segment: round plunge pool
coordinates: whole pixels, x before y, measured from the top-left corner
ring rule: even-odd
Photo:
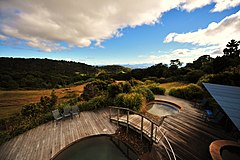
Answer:
[[[148,109],[147,112],[154,115],[161,117],[169,115],[175,114],[179,112],[180,107],[172,103],[163,101],[153,101],[155,102],[150,102],[147,106]]]
[[[82,139],[74,143],[62,150],[56,155],[55,155],[53,159],[56,160],[130,160],[128,159],[136,160],[139,158],[137,154],[126,144],[121,141],[120,140],[108,135],[100,135],[96,136],[93,136]]]
[[[223,146],[221,149],[221,155],[223,160],[239,160],[240,158],[240,147],[234,146]]]

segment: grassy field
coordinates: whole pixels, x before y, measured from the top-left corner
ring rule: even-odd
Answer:
[[[178,82],[168,82],[170,83],[166,83],[160,84],[160,86],[166,89],[166,94],[168,94],[171,88],[176,87],[180,87],[188,85],[189,84]]]
[[[0,119],[8,117],[15,113],[20,111],[22,106],[26,104],[39,102],[41,96],[50,96],[52,90],[16,90],[12,91],[0,91]],[[62,103],[62,102],[66,101],[75,94],[78,95],[82,93],[83,91],[84,85],[80,85],[78,86],[69,87],[67,88],[55,89],[56,94],[58,97],[58,103]]]
[[[15,113],[19,112],[20,111],[22,106],[26,104],[39,102],[41,96],[50,96],[52,90],[15,90],[13,91],[0,91],[0,119],[8,117]],[[75,86],[66,88],[56,89],[55,92],[59,99],[58,98],[58,103],[62,103],[62,102],[66,101],[75,94],[78,95],[82,93],[85,85],[78,85],[80,86]],[[166,89],[166,93],[168,94],[169,90],[173,87],[178,87],[188,85],[183,83],[177,82],[171,82],[169,83],[164,83],[160,85],[162,87]]]

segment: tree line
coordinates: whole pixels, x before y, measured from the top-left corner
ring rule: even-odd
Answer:
[[[180,67],[183,63],[178,59],[174,59],[170,61],[170,65],[160,63],[144,69],[131,69],[117,65],[103,66],[93,66],[82,63],[78,63],[70,61],[61,61],[45,59],[35,59],[13,58],[0,58],[0,89],[39,89],[58,88],[73,84],[81,84],[95,79],[106,80],[110,79],[121,80],[128,80],[132,79],[145,80],[152,80],[161,83],[175,81],[185,81],[190,83],[207,82],[240,86],[240,56],[239,58],[240,47],[239,49],[240,41],[231,40],[223,51],[223,55],[213,58],[209,55],[205,55],[201,56],[196,60],[191,63],[187,63],[184,67]]]

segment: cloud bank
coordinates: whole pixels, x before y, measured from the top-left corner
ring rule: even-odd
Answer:
[[[128,27],[134,27],[144,25],[142,24],[152,25],[158,22],[162,14],[174,8],[179,8],[183,10],[191,11],[197,8],[200,8],[211,3],[215,3],[215,6],[212,11],[215,12],[220,11],[239,5],[239,0],[179,0],[175,1],[163,0],[151,0],[151,4],[148,0],[130,0],[132,1],[124,0],[119,1],[109,0],[70,0],[66,1],[62,0],[43,0],[39,1],[33,0],[2,0],[0,3],[0,40],[7,40],[9,36],[25,42],[27,46],[37,48],[41,51],[48,52],[62,50],[73,47],[89,47],[93,42],[95,46],[103,47],[100,43],[109,38],[122,36],[121,29]],[[62,42],[68,44],[63,46]]]
[[[209,24],[207,28],[203,29],[199,29],[198,31],[185,33],[181,34],[176,33],[172,33],[168,34],[164,41],[166,43],[170,42],[191,43],[197,45],[224,45],[229,41],[232,39],[236,39],[238,40],[240,36],[240,11],[236,12],[238,13],[233,14],[230,16],[226,17],[221,21],[218,23],[213,22]]]

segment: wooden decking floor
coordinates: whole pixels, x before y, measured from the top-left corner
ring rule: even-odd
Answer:
[[[0,159],[3,160],[47,160],[51,158],[64,147],[78,139],[93,135],[104,134],[114,134],[117,126],[109,122],[109,114],[107,109],[103,110],[92,112],[81,112],[80,117],[78,116],[64,120],[58,121],[57,124],[53,121],[39,126],[20,135],[14,138],[0,146]]]
[[[165,118],[161,126],[166,136],[170,142],[177,157],[177,159],[188,160],[208,160],[212,159],[209,152],[209,146],[212,141],[219,139],[233,139],[230,134],[225,131],[222,127],[215,124],[210,124],[204,121],[202,117],[202,111],[198,109],[193,107],[189,102],[184,100],[169,96],[156,96],[156,99],[161,100],[167,100],[175,103],[182,107],[179,113]],[[161,154],[163,159],[168,159],[167,155],[163,156],[166,153],[164,148],[162,147],[161,143],[156,145],[159,154]],[[163,143],[167,146],[166,142],[163,139]]]
[[[78,139],[97,134],[113,134],[117,128],[117,126],[109,121],[109,116],[108,109],[91,112],[81,112],[80,117],[76,117],[58,122],[58,124],[51,122],[42,125],[16,137],[0,146],[0,160],[14,160],[18,159],[25,160],[32,160],[36,159],[41,160],[48,160],[64,147]],[[186,160],[206,160],[211,159],[209,151],[209,146],[212,141],[219,139],[226,139],[233,140],[233,138],[227,133],[221,127],[204,122],[201,111],[195,108],[187,101],[169,96],[156,96],[156,99],[170,101],[176,103],[182,108],[178,114],[166,117],[161,125],[161,131],[163,131],[170,142],[177,157],[177,159]],[[166,140],[162,139],[162,141],[155,145],[156,151],[162,159],[169,159],[161,142],[168,146]],[[148,129],[148,126],[144,127]]]

